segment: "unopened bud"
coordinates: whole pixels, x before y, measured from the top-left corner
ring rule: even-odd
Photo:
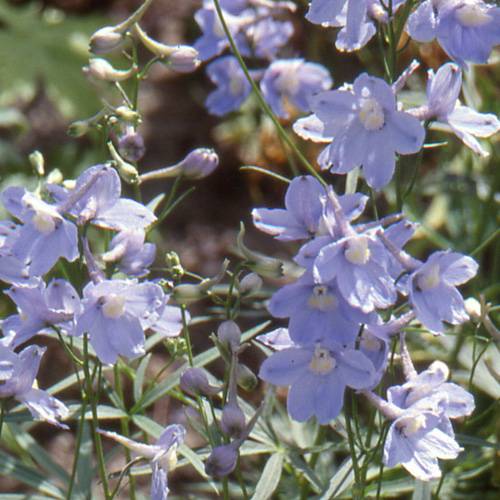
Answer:
[[[237,385],[243,389],[247,391],[252,391],[258,384],[258,380],[254,373],[244,364],[238,364],[237,369]]]
[[[145,153],[145,149],[144,140],[142,136],[134,131],[130,131],[132,132],[128,132],[119,139],[118,148],[119,153],[125,160],[135,162],[139,161],[143,157]]]
[[[200,285],[190,284],[182,284],[174,287],[173,294],[176,301],[181,304],[189,304],[196,301],[200,300],[206,297],[206,288]]]
[[[112,82],[118,82],[128,80],[136,71],[136,67],[132,67],[127,70],[117,70],[106,60],[102,58],[90,58],[88,66],[84,67],[84,71],[96,80]]]
[[[239,290],[241,294],[249,295],[258,292],[261,288],[263,284],[263,281],[258,274],[252,272],[243,277],[239,284]]]
[[[219,390],[217,387],[211,386],[204,370],[200,368],[189,368],[180,376],[180,388],[185,392],[193,396],[203,395],[208,396],[216,394]]]
[[[245,416],[243,412],[239,406],[235,403],[229,403],[223,408],[222,415],[220,424],[223,432],[228,436],[233,437],[240,438],[244,433],[246,426]]]
[[[81,120],[73,122],[69,126],[67,132],[71,137],[75,137],[76,138],[81,137],[87,134],[90,129],[90,125],[88,121]]]
[[[238,458],[238,454],[237,447],[232,444],[216,446],[206,461],[205,468],[206,473],[211,476],[217,478],[222,478],[230,474],[235,469]]]
[[[140,120],[140,116],[138,112],[133,110],[126,106],[119,106],[119,107],[115,109],[115,112],[118,117],[125,121],[130,122],[136,123]]]
[[[475,321],[480,321],[482,317],[481,305],[479,301],[472,297],[468,297],[464,302],[466,311],[471,318]]]
[[[92,53],[100,55],[111,52],[119,48],[124,43],[124,35],[114,27],[107,26],[100,29],[91,36],[89,44],[89,48]]]
[[[232,351],[236,350],[239,347],[241,339],[241,331],[237,324],[233,320],[228,320],[220,324],[217,331],[217,336],[219,340],[222,344],[228,344]]]
[[[189,153],[180,164],[181,165],[182,173],[186,178],[198,180],[208,176],[216,169],[219,163],[219,159],[218,156],[213,149],[205,148],[197,148]]]
[[[173,51],[169,57],[169,67],[173,70],[180,73],[189,73],[195,71],[200,64],[199,53],[195,48],[187,45],[180,45],[172,47]]]
[[[44,158],[41,152],[37,150],[35,151],[29,155],[29,160],[33,168],[37,174],[37,175],[41,177],[44,176],[45,172],[44,165]]]
[[[123,160],[116,150],[114,146],[111,142],[108,142],[108,148],[113,159],[117,170],[121,178],[126,182],[130,184],[134,184],[138,182],[139,174],[135,166]]]

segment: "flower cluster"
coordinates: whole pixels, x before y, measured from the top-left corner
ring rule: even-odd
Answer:
[[[432,332],[442,334],[445,330],[444,322],[456,325],[468,320],[463,299],[456,287],[466,282],[476,274],[477,264],[472,258],[450,251],[436,251],[424,262],[415,259],[402,250],[413,234],[415,226],[398,214],[377,221],[362,223],[354,222],[364,211],[367,197],[359,193],[338,196],[331,186],[324,186],[312,176],[301,176],[292,180],[286,193],[284,209],[254,209],[253,217],[256,227],[282,241],[305,240],[294,259],[303,269],[303,273],[296,281],[281,288],[271,298],[267,309],[276,318],[288,318],[288,331],[278,330],[261,338],[263,342],[276,350],[261,366],[260,377],[267,382],[290,387],[287,402],[288,412],[293,419],[303,421],[315,416],[319,423],[325,424],[337,417],[342,409],[345,389],[368,390],[377,387],[387,366],[390,339],[415,319]],[[398,455],[391,454],[388,464],[402,463],[417,477],[424,477]],[[416,429],[411,435],[415,449],[426,448]],[[436,409],[427,422],[436,426],[442,419]],[[400,314],[383,321],[398,303]],[[409,413],[397,413],[409,425]],[[404,410],[415,412],[415,407],[407,402]],[[436,455],[442,458],[452,458],[451,453]],[[407,382],[418,386],[420,378]],[[390,394],[396,393],[398,389],[392,388]],[[473,409],[470,402],[466,411]]]
[[[13,396],[25,402],[30,409],[37,408],[36,415],[54,423],[54,412],[60,416],[66,415],[54,402],[54,398],[48,397],[32,387],[43,350],[31,345],[18,355],[14,350],[37,335],[57,332],[62,335],[77,336],[87,335],[98,359],[105,364],[114,364],[120,354],[130,359],[144,354],[145,331],[157,332],[162,336],[177,336],[181,329],[181,316],[178,308],[169,304],[169,295],[154,281],[139,281],[137,276],[146,276],[155,254],[155,245],[145,242],[147,228],[156,220],[156,216],[147,208],[141,204],[121,196],[121,182],[116,170],[107,165],[97,165],[86,170],[74,182],[63,185],[47,183],[42,192],[33,193],[19,187],[9,187],[2,194],[3,204],[18,222],[2,221],[4,232],[0,263],[4,270],[0,278],[12,285],[6,292],[16,305],[18,313],[7,317],[2,324],[2,357],[13,360],[12,371],[7,379],[12,381],[2,385],[2,396]],[[86,265],[89,281],[80,294],[70,282],[61,278],[49,278],[55,268],[65,269],[66,263],[78,259]],[[84,234],[89,225],[114,233],[108,248],[99,258],[93,255]],[[27,361],[29,356],[35,356],[37,362]]]
[[[261,92],[274,113],[281,118],[288,119],[295,110],[306,112],[310,110],[309,98],[320,91],[329,89],[333,83],[328,71],[322,65],[306,61],[298,57],[277,58],[290,41],[294,31],[292,21],[283,20],[287,13],[294,12],[296,7],[292,2],[274,2],[267,0],[244,0],[240,1],[220,0],[222,16],[242,56],[247,57],[260,63],[250,70],[251,77],[260,83]],[[240,108],[252,91],[251,86],[237,59],[232,55],[221,55],[228,48],[229,44],[216,8],[211,0],[206,0],[202,8],[196,13],[195,18],[202,31],[202,35],[194,44],[203,62],[218,57],[207,65],[207,74],[216,87],[207,97],[206,106],[210,113],[220,116]]]

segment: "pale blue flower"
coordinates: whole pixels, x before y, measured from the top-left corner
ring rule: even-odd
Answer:
[[[266,70],[260,84],[263,96],[276,114],[283,118],[289,118],[289,112],[287,108],[291,105],[301,111],[309,111],[309,98],[318,92],[328,90],[332,84],[332,80],[327,69],[321,65],[315,63],[307,62],[302,59],[283,59],[272,62]]]
[[[119,355],[129,358],[134,358],[144,354],[144,346],[145,338],[144,331],[158,322],[165,306],[165,299],[162,289],[154,283],[138,283],[133,280],[106,280],[96,284],[90,283],[83,289],[83,312],[78,316],[76,326],[76,334],[81,335],[88,332],[91,344],[101,362],[114,365]]]
[[[2,376],[2,384],[0,384],[0,398],[13,397],[25,405],[35,419],[45,421],[62,428],[68,428],[58,421],[69,416],[69,410],[63,403],[44,391],[36,388],[35,383],[41,360],[46,349],[33,345],[27,347],[18,354],[0,345],[0,366],[7,364],[9,370],[4,370]]]
[[[323,134],[334,138],[325,153],[325,158],[333,173],[346,173],[359,166],[363,166],[363,174],[368,184],[375,189],[381,189],[390,181],[394,173],[396,154],[406,155],[418,152],[422,147],[425,135],[425,130],[418,119],[403,111],[397,109],[394,89],[382,79],[370,76],[364,73],[355,80],[352,90],[347,89],[323,92],[311,98],[311,108],[314,113],[324,124]]]
[[[368,358],[360,352],[350,348],[345,349],[334,343],[318,344],[301,347],[296,346],[273,353],[261,366],[259,374],[260,378],[275,385],[290,386],[287,402],[288,413],[294,420],[304,421],[315,415],[320,424],[325,424],[337,417],[343,406],[344,393],[347,386],[356,389],[368,388],[373,382],[375,375],[374,367]]]

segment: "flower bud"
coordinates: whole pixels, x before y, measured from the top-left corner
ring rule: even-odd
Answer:
[[[199,54],[197,50],[193,47],[186,45],[180,45],[173,47],[173,51],[169,57],[169,67],[173,70],[180,73],[189,73],[194,71],[200,64]]]
[[[235,469],[238,458],[238,452],[236,447],[232,444],[216,446],[206,461],[205,468],[206,473],[211,476],[217,478],[222,478],[230,474]]]
[[[31,164],[38,176],[42,177],[45,173],[44,164],[44,158],[41,152],[37,150],[35,151],[29,155],[29,160]]]
[[[83,120],[79,120],[70,124],[67,131],[68,135],[69,135],[76,138],[81,137],[87,134],[90,129],[90,125],[88,121]]]
[[[134,184],[138,182],[139,174],[136,168],[131,164],[123,160],[116,150],[112,142],[108,142],[108,148],[112,157],[114,161],[115,166],[121,178],[126,182],[130,184]]]
[[[136,71],[136,67],[132,67],[127,70],[117,70],[106,60],[102,58],[90,58],[88,66],[84,67],[84,72],[88,73],[93,79],[98,80],[112,82],[117,82],[129,79]]]
[[[263,285],[263,281],[258,274],[252,272],[243,277],[239,284],[239,290],[241,294],[250,295],[259,291]]]
[[[228,403],[223,409],[220,425],[223,432],[228,436],[233,437],[240,438],[243,434],[245,430],[246,426],[245,416],[243,412],[236,402]]]
[[[208,396],[216,394],[219,390],[217,387],[211,386],[204,370],[200,368],[189,368],[180,376],[180,388],[185,392],[193,396],[203,395]]]
[[[222,344],[229,345],[231,352],[235,350],[239,347],[241,339],[241,331],[237,324],[233,320],[228,320],[220,324],[217,331],[217,336],[219,340]]]
[[[468,297],[464,302],[466,311],[469,315],[474,321],[481,321],[482,315],[481,306],[480,302],[476,299],[472,297]]]
[[[237,385],[243,389],[247,391],[252,391],[258,385],[258,381],[255,375],[246,365],[242,364],[238,364],[237,369]]]
[[[186,178],[197,180],[208,176],[216,169],[219,163],[219,159],[218,156],[213,149],[203,148],[197,148],[189,153],[180,164],[181,165],[182,173]]]
[[[107,26],[98,30],[91,36],[89,44],[89,49],[92,53],[100,55],[108,53],[113,51],[120,47],[124,41],[124,35],[114,27]]]
[[[140,116],[138,112],[131,109],[127,106],[119,106],[119,107],[115,109],[115,112],[118,117],[127,122],[132,122],[136,123],[140,120]]]
[[[62,174],[60,170],[56,168],[49,173],[46,180],[47,184],[60,184],[62,183],[64,179]]]
[[[144,140],[141,135],[134,131],[128,132],[119,139],[118,146],[118,150],[120,154],[125,160],[135,162],[139,161],[143,157],[145,153],[145,149]]]

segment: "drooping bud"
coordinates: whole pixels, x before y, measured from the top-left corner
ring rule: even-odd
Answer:
[[[200,368],[189,368],[180,376],[180,388],[185,392],[193,396],[203,395],[210,396],[219,392],[218,388],[210,385],[206,374],[204,370]]]
[[[129,184],[133,184],[137,183],[139,178],[139,174],[135,166],[123,160],[116,150],[112,142],[108,142],[108,148],[113,159],[115,164],[116,169],[123,180]]]
[[[156,56],[161,59],[165,59],[168,63],[169,67],[175,71],[182,73],[188,73],[193,71],[200,65],[199,53],[195,48],[187,45],[167,45],[159,42],[151,38],[136,24],[134,27],[134,32],[146,48]]]
[[[118,150],[120,154],[125,160],[135,162],[139,161],[143,157],[145,153],[145,149],[144,140],[142,136],[138,133],[134,131],[129,131],[120,138],[118,144]]]
[[[230,402],[223,408],[222,415],[220,423],[222,431],[229,436],[238,438],[242,436],[246,427],[245,415],[241,409],[237,404]]]
[[[127,122],[138,123],[140,120],[140,116],[138,112],[129,108],[128,106],[119,106],[119,107],[115,109],[115,112],[118,117]]]
[[[41,152],[37,150],[35,151],[29,155],[29,159],[30,163],[38,176],[42,177],[45,173],[44,164],[44,158]]]
[[[241,337],[241,331],[237,324],[233,320],[228,320],[220,324],[217,331],[217,336],[219,340],[222,344],[228,345],[232,351],[237,350],[240,345]]]
[[[49,173],[46,180],[47,184],[60,184],[62,183],[64,179],[62,174],[60,170],[56,168]]]
[[[180,164],[182,170],[182,174],[189,179],[198,180],[206,177],[212,173],[217,167],[219,163],[219,158],[213,149],[205,148],[197,148],[189,153]]]
[[[91,36],[89,44],[89,50],[93,53],[99,55],[109,53],[121,47],[124,41],[123,33],[119,31],[116,27],[107,26],[98,30]]]
[[[106,60],[102,58],[90,58],[88,66],[84,67],[84,72],[88,73],[93,78],[100,81],[117,82],[124,81],[130,78],[138,69],[134,66],[127,70],[117,70]]]
[[[255,293],[259,291],[263,285],[263,281],[258,274],[252,272],[243,277],[239,284],[239,290],[241,294],[246,295],[250,295]]]
[[[196,70],[200,64],[199,53],[194,47],[186,45],[177,45],[170,56],[169,61],[169,67],[173,70],[179,73],[190,73]]]
[[[209,475],[215,478],[222,478],[230,474],[235,469],[238,458],[238,447],[231,443],[231,444],[218,446],[213,449],[205,464],[205,472]]]
[[[87,134],[90,129],[90,124],[88,121],[84,120],[79,120],[70,124],[67,131],[68,135],[72,137],[77,138],[82,137]]]

